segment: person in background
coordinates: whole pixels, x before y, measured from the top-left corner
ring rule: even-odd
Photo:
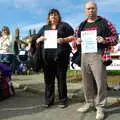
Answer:
[[[18,55],[19,51],[19,43],[20,45],[19,40],[20,40],[19,36],[20,32],[19,28],[16,28],[15,30],[14,43],[14,51],[15,55]]]
[[[66,78],[67,70],[69,62],[69,57],[71,50],[70,44],[68,43],[75,39],[74,38],[73,36],[74,32],[73,28],[67,23],[62,21],[61,16],[58,10],[56,9],[51,9],[48,13],[47,24],[42,27],[38,33],[39,38],[38,38],[36,42],[42,47],[41,52],[42,52],[43,60],[43,67],[45,86],[45,107],[49,107],[54,104],[55,92],[55,77],[57,78],[58,86],[59,99],[60,103],[58,106],[61,108],[64,108],[68,106],[68,100],[67,91]],[[44,32],[48,30],[57,30],[57,48],[47,48],[49,49],[44,48],[44,40],[46,39],[44,35]],[[51,45],[52,43],[52,37],[51,39]]]
[[[13,68],[13,73],[16,73],[19,65],[20,63],[18,59],[19,52],[20,44],[20,32],[19,28],[16,28],[15,31],[13,39],[14,43],[13,50],[14,48],[14,52],[15,56],[14,54]]]
[[[7,26],[3,26],[1,35],[2,35],[0,38],[0,61],[3,61],[12,63],[13,50],[12,49],[12,42],[10,38],[10,31],[8,27]]]
[[[41,50],[42,49],[40,45],[39,47],[39,44],[36,44],[36,41],[38,37],[38,34],[33,34],[31,45],[30,50],[31,54],[33,58],[34,64],[34,69],[32,69],[36,72],[34,73],[38,73],[42,71],[43,71],[43,62]]]
[[[84,105],[77,110],[77,111],[82,112],[86,112],[90,110],[91,110],[91,108],[95,107],[97,111],[96,112],[96,118],[97,120],[101,120],[104,119],[104,108],[106,104],[106,80],[106,63],[108,60],[109,54],[107,54],[110,47],[110,46],[115,45],[118,43],[118,36],[114,26],[113,25],[113,24],[104,18],[100,16],[97,15],[97,6],[95,2],[91,1],[90,1],[85,4],[85,13],[87,17],[88,18],[79,25],[79,26],[77,43],[78,45],[82,43],[81,32],[82,31],[89,31],[96,30],[97,34],[96,38],[97,42],[97,52],[91,53],[81,53],[81,68],[83,83],[84,87],[85,105]]]
[[[0,30],[0,37],[2,37],[2,32]]]

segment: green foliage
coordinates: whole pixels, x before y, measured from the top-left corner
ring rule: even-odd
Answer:
[[[82,80],[81,75],[81,74],[80,70],[68,70],[67,75],[67,80],[70,82],[80,82]]]
[[[120,70],[107,70],[107,80],[109,85],[112,86],[116,85],[120,83]],[[82,79],[81,72],[80,70],[69,70],[68,68],[67,77],[67,81],[70,82],[76,82],[74,83],[78,82],[81,82]]]
[[[70,76],[77,74],[77,75],[81,75],[81,71],[79,70],[71,70],[69,68],[67,73],[69,77]],[[107,75],[120,75],[120,70],[107,70]]]
[[[107,75],[120,75],[120,70],[107,70]]]
[[[68,76],[71,76],[76,74],[81,75],[81,74],[80,70],[68,70],[67,73]]]

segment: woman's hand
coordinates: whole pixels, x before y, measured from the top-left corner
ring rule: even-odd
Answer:
[[[46,40],[47,39],[43,36],[39,37],[36,41],[37,44],[42,41]]]
[[[76,41],[76,37],[72,36],[67,36],[69,37],[62,38],[58,38],[57,41],[59,44],[73,42],[71,41]]]

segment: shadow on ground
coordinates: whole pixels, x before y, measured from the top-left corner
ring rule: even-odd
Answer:
[[[43,94],[42,92],[39,96],[35,94],[26,92],[22,90],[18,89],[16,91],[16,95],[7,99],[6,99],[2,101],[0,101],[0,120],[4,119],[8,119],[12,117],[20,116],[29,115],[35,113],[41,112],[45,110],[42,106],[43,102],[44,101],[40,98],[43,98]]]

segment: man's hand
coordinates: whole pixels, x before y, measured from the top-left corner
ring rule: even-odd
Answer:
[[[103,43],[104,45],[105,41],[104,38],[100,36],[97,36],[97,42],[99,43]]]
[[[77,45],[80,45],[82,41],[81,38],[77,38],[76,41]]]

